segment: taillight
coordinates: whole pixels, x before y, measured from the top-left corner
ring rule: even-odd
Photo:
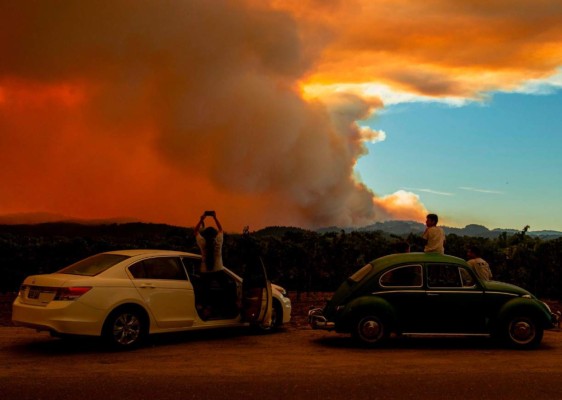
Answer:
[[[77,299],[87,292],[93,288],[91,287],[65,287],[58,289],[56,294],[54,300],[62,300],[71,301]]]
[[[21,285],[19,289],[18,296],[19,297],[23,297],[26,289],[26,285]]]

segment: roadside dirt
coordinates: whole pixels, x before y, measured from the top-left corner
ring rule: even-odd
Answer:
[[[375,349],[366,349],[355,345],[349,336],[311,329],[295,322],[280,331],[264,335],[256,334],[244,329],[231,329],[156,335],[142,348],[125,352],[109,351],[97,340],[61,340],[26,328],[0,327],[0,386],[3,399],[34,400],[50,400],[151,399],[166,400],[189,399],[193,400],[274,399],[309,400],[321,399],[388,400],[400,399],[465,400],[509,400],[559,399],[562,392],[562,334],[548,330],[540,348],[534,351],[515,351],[497,346],[486,338],[392,338],[385,346]]]

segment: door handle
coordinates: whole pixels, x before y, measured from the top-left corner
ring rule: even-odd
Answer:
[[[439,293],[427,293],[428,296],[433,296],[431,297],[439,296]]]
[[[153,284],[141,284],[140,287],[143,288],[154,289],[155,287],[154,288]]]

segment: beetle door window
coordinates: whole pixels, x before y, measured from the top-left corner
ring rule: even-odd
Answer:
[[[422,267],[419,265],[408,265],[395,268],[383,274],[380,279],[380,285],[383,287],[421,287],[422,283]]]
[[[462,286],[465,287],[474,287],[475,285],[475,280],[472,274],[467,270],[459,267],[460,275],[461,273],[462,282]]]
[[[141,261],[129,267],[129,270],[135,279],[154,279],[177,280],[188,280],[184,269],[179,260],[180,259],[169,257],[161,257],[159,258],[152,258]]]
[[[463,286],[459,267],[455,265],[439,264],[431,264],[427,266],[428,284],[429,287],[438,288],[450,288],[461,287]]]

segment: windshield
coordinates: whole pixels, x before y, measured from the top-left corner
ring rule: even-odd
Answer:
[[[367,264],[362,268],[349,277],[349,281],[350,280],[356,283],[361,281],[364,277],[370,273],[373,268],[372,264]]]
[[[56,273],[90,276],[94,276],[102,272],[128,258],[128,256],[113,254],[98,254],[82,260],[60,270]]]

